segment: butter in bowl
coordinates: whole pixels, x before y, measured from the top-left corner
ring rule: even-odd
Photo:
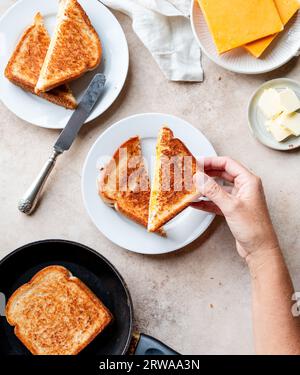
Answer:
[[[300,84],[296,81],[286,78],[282,78],[266,82],[255,92],[250,101],[248,111],[249,126],[254,136],[262,143],[271,148],[284,151],[294,149],[300,147]]]

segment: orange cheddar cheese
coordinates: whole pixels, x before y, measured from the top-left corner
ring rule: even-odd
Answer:
[[[286,25],[289,21],[300,8],[300,4],[299,0],[274,0],[278,10],[281,19],[283,24]],[[244,47],[255,57],[259,58],[276,37],[279,34],[275,34],[250,43]]]
[[[279,32],[283,29],[283,25],[276,7],[273,0],[198,0],[199,4],[215,43],[218,53],[221,54],[234,48],[242,46],[253,41],[273,34]]]

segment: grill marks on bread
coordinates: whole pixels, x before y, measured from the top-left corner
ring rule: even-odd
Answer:
[[[59,266],[49,266],[36,274],[30,282],[17,289],[8,301],[6,309],[6,316],[10,325],[14,326],[15,334],[32,353],[42,355],[68,355],[77,354],[91,342],[112,320],[111,313],[85,284],[71,274],[66,268]]]
[[[33,24],[25,30],[12,55],[5,70],[5,76],[12,82],[25,90],[35,94],[35,87],[38,81],[41,69],[45,59],[50,42],[50,37],[44,25],[42,14],[37,13]],[[51,102],[69,109],[75,109],[77,106],[76,100],[68,86],[63,85],[46,93],[40,93],[37,95]]]
[[[100,40],[88,17],[79,3],[75,0],[61,0],[59,6],[56,28],[40,74],[39,80],[35,88],[36,92],[45,92],[59,85],[78,78],[88,71],[96,68],[100,63],[102,55],[102,49]]]
[[[148,231],[152,232],[156,230],[173,218],[190,204],[190,203],[198,194],[196,188],[192,182],[193,175],[195,174],[197,165],[196,160],[181,140],[174,138],[173,132],[168,127],[163,127],[159,133],[156,148],[156,158],[154,179],[151,191],[148,224]]]

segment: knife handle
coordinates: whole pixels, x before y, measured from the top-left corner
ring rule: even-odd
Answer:
[[[39,200],[44,186],[50,174],[53,169],[56,162],[57,158],[61,153],[61,152],[54,149],[48,160],[43,167],[41,171],[33,183],[22,198],[20,200],[18,204],[18,209],[23,213],[30,215],[34,210]]]

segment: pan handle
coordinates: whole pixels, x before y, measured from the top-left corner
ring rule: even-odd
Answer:
[[[172,349],[158,340],[150,336],[144,334],[140,334],[140,338],[135,350],[135,355],[178,355],[180,354],[176,352]]]

